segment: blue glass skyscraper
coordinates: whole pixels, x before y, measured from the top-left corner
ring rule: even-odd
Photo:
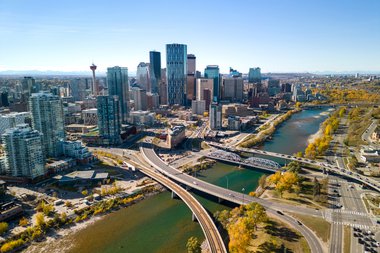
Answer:
[[[167,44],[166,47],[167,56],[166,54],[167,65],[166,74],[167,78],[168,96],[168,104],[171,105],[177,104],[182,105],[186,105],[186,94],[187,72],[187,46],[183,44]]]
[[[218,65],[208,65],[205,69],[205,70],[204,74],[205,78],[209,78],[214,80],[213,95],[213,102],[218,102],[220,95],[220,76],[219,69]]]
[[[128,72],[128,68],[124,67],[115,66],[107,69],[108,94],[111,96],[118,96],[119,98],[121,110],[121,117],[122,123],[126,123],[128,118],[129,110],[128,104],[129,102],[129,93]]]
[[[151,88],[150,92],[154,93],[158,93],[159,91],[159,86],[161,79],[161,56],[160,52],[152,51],[149,52],[150,59],[149,72],[150,76]]]

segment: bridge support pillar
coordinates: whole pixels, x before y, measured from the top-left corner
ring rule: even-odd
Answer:
[[[218,203],[220,203],[224,200],[222,198],[218,197]]]
[[[192,213],[192,221],[195,222],[197,221],[197,219],[194,213]]]
[[[176,193],[172,191],[171,194],[171,198],[173,199],[177,198],[177,197]]]

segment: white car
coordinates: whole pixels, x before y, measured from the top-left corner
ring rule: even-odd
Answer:
[[[195,181],[193,181],[193,184],[197,185],[197,182]]]

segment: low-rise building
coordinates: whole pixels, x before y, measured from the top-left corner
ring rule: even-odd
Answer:
[[[86,164],[92,161],[92,154],[88,149],[87,147],[83,146],[83,144],[79,141],[63,141],[62,143],[62,147],[63,153],[65,156],[70,157],[76,159],[79,164]]]
[[[156,115],[155,113],[148,111],[131,111],[130,114],[130,122],[131,124],[140,125],[145,125],[150,126],[154,124]]]
[[[90,108],[92,109],[87,109],[82,111],[82,117],[84,125],[97,125],[98,123],[97,109],[95,108]]]
[[[372,141],[375,142],[379,142],[380,144],[380,127],[378,126],[374,131],[371,136]]]
[[[66,185],[71,184],[69,185],[78,184],[86,184],[102,182],[103,183],[109,178],[109,174],[107,173],[98,173],[93,170],[87,170],[85,171],[74,171],[65,175],[58,175],[53,178],[57,180],[58,180],[58,184],[62,185]]]
[[[23,209],[22,209],[21,205],[14,203],[16,202],[10,201],[12,202],[5,203],[0,205],[0,222],[12,219],[19,216],[23,213]]]
[[[186,137],[185,132],[186,129],[184,125],[177,125],[168,129],[167,133],[167,144],[169,148],[173,148],[180,144]]]
[[[360,155],[361,159],[365,162],[380,162],[380,157],[379,152],[380,154],[379,150],[375,149],[376,148],[366,146],[362,146],[360,151]]]
[[[240,131],[241,127],[241,120],[239,116],[229,116],[227,121],[228,121],[227,129],[229,130],[236,131]]]

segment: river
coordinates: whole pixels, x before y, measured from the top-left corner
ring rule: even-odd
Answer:
[[[130,252],[134,253],[143,252],[160,252],[171,253],[186,252],[186,242],[189,237],[196,236],[203,241],[204,237],[200,226],[196,223],[191,221],[191,212],[181,200],[171,199],[169,192],[163,192],[128,208],[117,211],[107,216],[73,235],[69,236],[68,240],[74,245],[68,253],[80,252],[85,253],[89,252],[96,253],[119,253]],[[279,127],[272,139],[263,144],[261,148],[266,150],[288,154],[292,154],[306,149],[308,137],[317,132],[320,124],[327,116],[326,109],[314,109],[312,110],[305,110],[294,115]],[[249,193],[257,187],[258,178],[265,173],[251,169],[242,169],[235,166],[217,162],[212,168],[202,172],[197,176],[206,181],[241,192]],[[196,192],[195,197],[212,213],[219,210],[232,208],[218,203],[214,200]]]

